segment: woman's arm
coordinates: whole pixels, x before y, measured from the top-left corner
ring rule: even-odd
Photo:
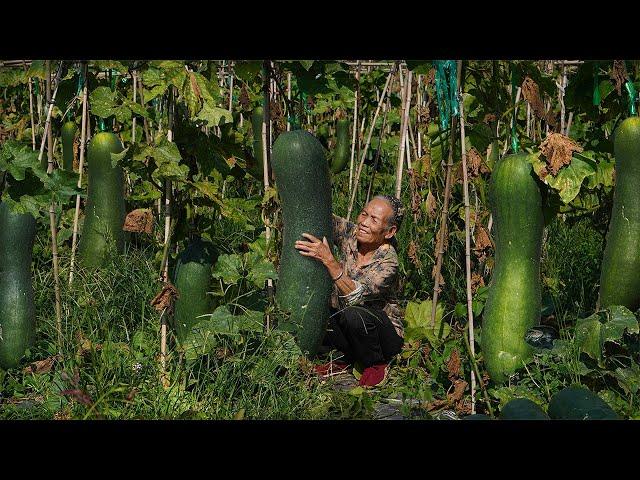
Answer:
[[[345,273],[342,265],[335,259],[325,236],[322,241],[310,234],[304,233],[301,235],[311,241],[304,241],[300,240],[295,242],[295,248],[299,250],[302,255],[310,257],[322,262],[327,269],[332,279],[335,283],[339,291],[342,295],[346,295],[354,291],[357,287],[354,281]]]

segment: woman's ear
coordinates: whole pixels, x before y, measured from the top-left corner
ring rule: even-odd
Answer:
[[[384,238],[388,240],[392,238],[396,233],[397,231],[397,227],[396,225],[392,225],[384,236]]]

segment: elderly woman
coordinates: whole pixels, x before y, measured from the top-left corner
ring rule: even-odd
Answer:
[[[331,299],[332,313],[324,343],[344,353],[343,362],[334,361],[316,368],[319,374],[346,370],[350,364],[357,362],[364,368],[359,384],[365,387],[377,386],[386,378],[388,362],[401,351],[404,333],[401,314],[397,301],[398,279],[398,262],[394,237],[402,220],[401,202],[393,196],[375,196],[363,209],[354,224],[334,215],[333,220],[333,242],[338,248],[343,261],[336,261],[326,238],[320,240],[308,233],[302,234],[308,241],[301,240],[296,242],[295,247],[302,255],[311,257],[323,263],[334,282],[334,291]]]

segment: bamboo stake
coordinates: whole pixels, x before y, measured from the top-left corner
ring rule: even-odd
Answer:
[[[163,283],[167,283],[169,279],[168,270],[168,256],[170,247],[171,223],[172,187],[170,180],[165,180],[165,216],[164,245],[161,269],[161,278]],[[161,375],[161,381],[163,385],[168,385],[168,380],[166,370],[167,344],[167,320],[164,311],[160,318],[161,328],[161,343],[160,347]],[[174,88],[172,88],[169,93],[167,104],[167,113],[168,117],[167,128],[167,141],[173,142],[174,112]]]
[[[29,77],[29,83],[28,81],[29,91],[29,101],[31,129],[32,137],[32,151],[36,149],[35,127],[34,116],[33,94],[32,85],[32,77]],[[26,64],[25,65],[25,69],[27,69]]]
[[[460,127],[462,160],[464,201],[465,213],[465,248],[466,282],[467,308],[468,320],[469,340],[471,352],[471,356],[475,357],[474,332],[474,320],[472,306],[471,271],[470,236],[470,210],[468,184],[468,177],[465,138],[465,129],[462,91],[458,85],[458,93],[460,109]],[[472,369],[471,374],[471,393],[472,409],[471,413],[475,414],[475,408],[476,382],[475,373]]]
[[[403,96],[405,100],[403,106],[403,114],[401,130],[401,137],[399,149],[399,154],[396,172],[396,180],[395,195],[399,200],[401,197],[401,187],[405,152],[406,148],[406,142],[410,107],[411,87],[411,83],[412,71],[408,71],[405,91]]]
[[[358,62],[358,67],[356,73],[356,93],[354,101],[354,110],[353,129],[352,136],[351,155],[350,159],[349,182],[349,194],[352,190],[353,177],[354,171],[354,157],[356,148],[356,144],[358,129],[358,111],[360,91],[360,75],[359,60]]]
[[[135,69],[132,73],[133,81],[133,103],[137,103],[137,73]],[[134,113],[133,115],[132,122],[132,127],[131,144],[135,144],[136,132],[136,124],[137,118]]]
[[[231,64],[230,62],[229,69],[230,84],[229,91],[229,111],[232,112],[233,106],[233,96],[234,80],[234,76],[231,70]]]
[[[287,72],[287,97],[289,102],[289,106],[291,103],[291,72]],[[290,113],[287,108],[287,131],[290,131],[291,129],[290,117]]]
[[[83,88],[82,110],[81,127],[81,137],[79,157],[79,165],[78,169],[79,173],[79,177],[77,186],[79,190],[82,186],[82,181],[86,144],[88,120],[86,69],[86,63],[85,66],[85,80]],[[69,285],[73,283],[75,255],[77,246],[77,241],[80,206],[80,194],[77,193],[74,217],[71,258],[69,278]]]
[[[515,102],[513,117],[512,116],[511,124],[512,128],[516,121],[517,115],[518,102],[519,102],[521,94],[521,87],[518,87],[516,95]],[[502,156],[504,156],[508,150],[511,144],[512,143],[508,140],[507,140],[503,149]],[[509,135],[511,134],[509,131]]]
[[[262,130],[263,156],[263,182],[265,195],[269,187],[269,170],[271,146],[266,142],[270,137],[267,127],[271,123],[270,114],[270,62],[265,60],[263,66],[264,75],[263,90],[264,100]],[[266,251],[268,252],[270,246],[271,234],[271,230],[263,211],[263,216],[267,221],[265,223],[265,229]],[[270,299],[273,295],[273,279],[267,278],[267,294]],[[267,313],[265,316],[266,325],[266,329],[270,330],[270,317]]]
[[[52,198],[49,208],[50,229],[52,240],[52,250],[54,274],[55,307],[56,313],[56,323],[57,329],[59,354],[62,355],[62,342],[61,297],[59,275],[56,222],[55,207],[55,203]],[[48,151],[47,174],[52,173],[54,168],[53,157],[53,149],[51,119],[51,115],[57,92],[61,74],[63,62],[61,60],[55,79],[55,91],[52,97],[51,92],[51,75],[50,60],[46,60],[46,96],[48,104],[48,108],[47,119],[45,129],[45,134],[48,144]],[[43,140],[39,161],[42,162],[42,154],[44,146]]]
[[[353,208],[359,180],[373,132],[382,104],[384,101],[393,73],[392,71],[388,76],[379,102],[378,103],[369,131],[365,147],[360,160],[356,174],[352,191],[347,215],[347,219],[350,219],[351,213]]]
[[[570,130],[572,122],[573,116],[573,112],[570,112],[569,115],[566,128],[565,135],[568,136],[570,135]]]
[[[385,127],[387,123],[387,115],[390,109],[389,107],[384,110],[383,118],[382,127],[380,131],[379,140],[375,158],[373,167],[373,171],[371,177],[367,191],[366,202],[367,203],[369,202],[372,189],[374,184],[376,173],[378,169],[379,162],[381,150],[382,136],[385,131]],[[387,102],[385,105],[389,106],[389,97],[387,97]]]
[[[439,233],[437,237],[437,244],[436,248],[437,254],[436,264],[434,274],[434,288],[432,301],[431,324],[432,329],[435,325],[436,307],[440,289],[440,279],[443,260],[444,248],[444,236],[446,229],[446,224],[448,216],[449,200],[452,180],[451,174],[453,163],[453,151],[455,139],[455,132],[457,125],[457,117],[453,116],[451,120],[450,143],[446,172],[445,189],[444,193],[443,208],[441,217]],[[457,85],[460,85],[461,75],[461,61],[458,61],[457,70]]]

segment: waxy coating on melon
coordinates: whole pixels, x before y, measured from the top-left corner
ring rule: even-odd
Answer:
[[[0,203],[0,367],[6,369],[18,366],[27,349],[33,344],[35,337],[35,310],[31,271],[32,253],[36,230],[36,221],[31,215],[12,213],[6,203]]]
[[[276,299],[282,309],[291,313],[290,322],[298,326],[297,338],[300,348],[311,355],[315,354],[323,339],[329,315],[329,301],[333,282],[326,268],[320,261],[301,255],[294,247],[296,240],[305,240],[301,233],[309,233],[320,239],[325,236],[331,242],[332,234],[332,212],[329,167],[320,142],[311,134],[301,129],[280,134],[273,146],[272,165],[282,205],[283,231],[282,251]]]
[[[114,133],[102,132],[94,136],[88,148],[88,197],[85,210],[85,219],[78,247],[79,259],[83,266],[90,268],[94,268],[102,266],[111,252],[123,253],[124,248],[125,234],[122,228],[126,217],[124,195],[123,172],[120,166],[112,166],[111,153],[120,153],[123,149],[121,142]]]
[[[615,305],[622,305],[634,311],[640,308],[640,117],[630,117],[623,121],[616,130],[614,142],[615,164],[615,183],[611,216],[602,263],[599,295],[599,307],[604,308]]]
[[[541,193],[526,154],[508,155],[499,161],[492,172],[489,194],[491,210],[494,219],[495,265],[483,314],[482,329],[482,349],[486,367],[492,379],[497,382],[502,382],[519,368],[531,356],[531,348],[524,340],[527,330],[539,323],[541,304],[540,262],[543,231],[543,215]]]

